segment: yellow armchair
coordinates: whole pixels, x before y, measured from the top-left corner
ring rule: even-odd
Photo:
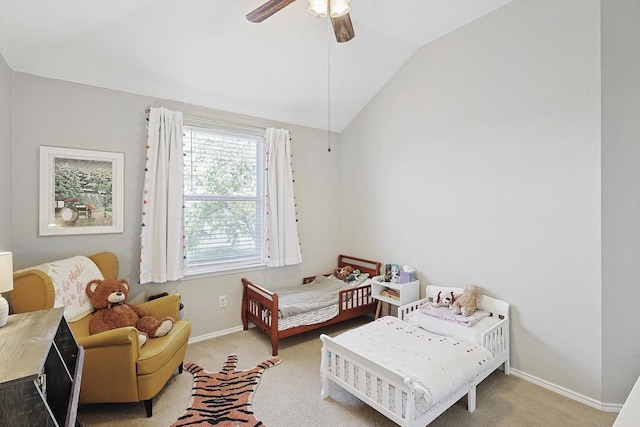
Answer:
[[[173,294],[140,304],[148,309],[155,318],[170,316],[177,320],[169,334],[163,337],[148,340],[143,347],[139,348],[137,331],[132,327],[119,328],[94,335],[89,334],[89,323],[93,314],[68,324],[79,346],[84,346],[85,354],[79,402],[86,403],[144,402],[148,418],[152,416],[152,399],[164,386],[176,370],[181,373],[191,329],[190,323],[185,320],[179,320],[180,294]],[[48,275],[37,269],[27,269],[14,274],[14,289],[9,295],[13,312],[18,313],[52,308],[54,304],[54,284]],[[116,255],[108,251],[88,257],[99,267],[105,279],[117,279],[119,267]]]

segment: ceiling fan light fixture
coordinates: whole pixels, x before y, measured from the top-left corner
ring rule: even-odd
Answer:
[[[345,15],[350,12],[349,0],[330,0],[329,9],[331,19],[332,18],[337,18]]]
[[[350,8],[348,4],[350,0],[308,0],[309,2],[308,12],[313,15],[320,18],[324,18],[328,16],[335,18],[343,16],[350,12]]]
[[[313,15],[319,18],[324,18],[328,16],[328,0],[308,0],[309,2],[308,12]]]

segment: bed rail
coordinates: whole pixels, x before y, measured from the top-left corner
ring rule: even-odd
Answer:
[[[243,329],[247,330],[250,322],[271,337],[271,344],[275,351],[277,351],[278,333],[278,295],[275,293],[254,284],[246,278],[242,278],[243,287],[242,314]]]
[[[510,365],[509,322],[508,317],[503,319],[487,331],[482,334],[481,340],[481,344],[491,352],[494,357],[495,369],[502,364],[504,365],[504,373],[509,376],[510,372]]]

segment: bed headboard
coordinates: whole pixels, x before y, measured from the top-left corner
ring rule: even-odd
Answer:
[[[338,255],[338,267],[343,267],[349,265],[355,269],[359,269],[363,273],[369,273],[371,278],[372,277],[380,275],[381,262],[379,262],[368,260],[361,258],[345,255]]]
[[[480,298],[480,302],[481,308],[501,317],[501,318],[505,318],[509,317],[509,303],[483,294]],[[442,291],[447,293],[453,291],[455,295],[462,294],[464,289],[457,287],[448,287],[432,286],[430,285],[426,287],[426,298],[430,301],[434,301],[437,297],[438,293]]]

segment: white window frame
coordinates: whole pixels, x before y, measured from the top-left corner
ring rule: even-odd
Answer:
[[[215,275],[266,268],[266,205],[265,201],[266,191],[265,137],[264,139],[265,129],[236,125],[219,123],[185,118],[184,126],[185,134],[192,129],[198,131],[215,134],[237,136],[255,139],[257,147],[256,154],[256,197],[209,195],[192,195],[187,193],[185,181],[185,207],[188,202],[227,200],[235,201],[242,200],[252,200],[256,202],[257,216],[260,222],[260,252],[257,257],[243,258],[230,258],[219,260],[212,260],[197,262],[189,262],[189,239],[186,215],[184,216],[185,244],[185,274],[186,278]],[[185,180],[188,178],[185,172]]]

